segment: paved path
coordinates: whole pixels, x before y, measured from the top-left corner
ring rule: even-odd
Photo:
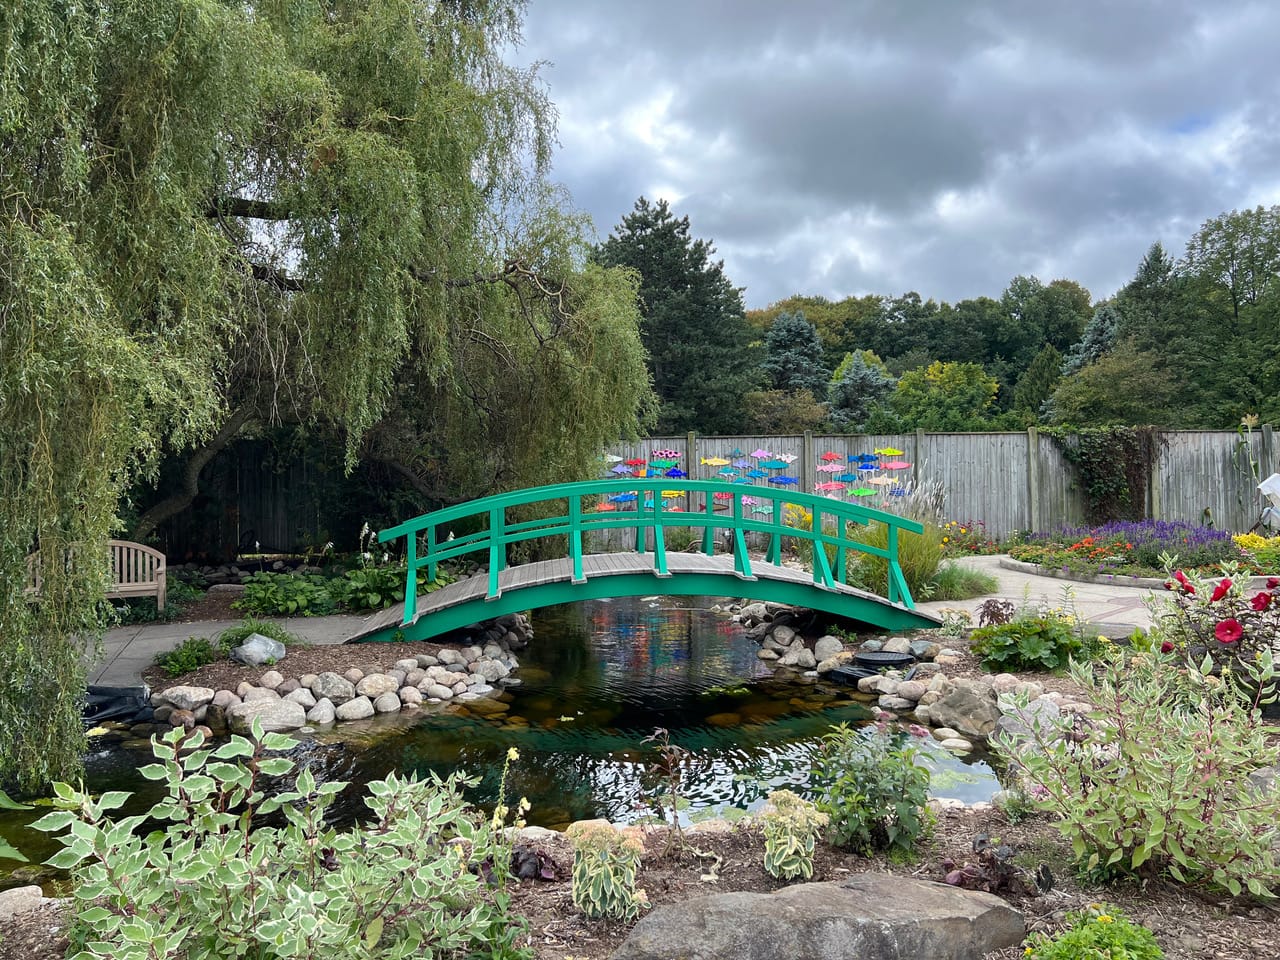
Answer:
[[[993,596],[1019,603],[1037,602],[1073,608],[1082,619],[1107,626],[1109,633],[1126,634],[1136,627],[1148,627],[1151,619],[1144,598],[1163,591],[1109,584],[1090,584],[1067,581],[1001,568],[998,556],[964,558],[961,562],[994,575],[1000,585]],[[134,625],[112,629],[104,638],[102,657],[89,675],[90,685],[129,687],[141,685],[141,671],[152,664],[157,654],[171,650],[189,636],[212,637],[239,620]],[[368,630],[371,617],[349,616],[272,619],[310,644],[337,644]],[[945,608],[975,611],[987,596],[964,601],[936,601],[917,603],[918,608],[936,613]],[[1068,590],[1072,596],[1070,603],[1064,599]]]

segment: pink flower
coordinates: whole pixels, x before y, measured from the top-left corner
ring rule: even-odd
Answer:
[[[1215,628],[1215,636],[1221,643],[1226,644],[1233,643],[1239,641],[1243,634],[1243,629],[1240,623],[1234,618],[1228,618],[1218,623]]]
[[[1182,571],[1179,570],[1174,573],[1174,578],[1185,591],[1190,594],[1195,594],[1195,587],[1188,580]]]
[[[1276,577],[1269,577],[1267,580],[1265,585],[1267,590],[1273,590],[1280,586],[1280,578]]]
[[[1166,640],[1161,643],[1160,652],[1163,653],[1170,653],[1175,649],[1174,645],[1170,640]]]
[[[1267,610],[1274,598],[1272,594],[1266,591],[1260,591],[1251,598],[1251,605],[1253,610],[1260,612]]]
[[[1217,602],[1227,595],[1232,586],[1232,581],[1228,578],[1223,578],[1214,589],[1211,596],[1211,602]]]

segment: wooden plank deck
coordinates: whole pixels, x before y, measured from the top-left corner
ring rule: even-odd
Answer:
[[[707,556],[703,553],[667,553],[668,577],[659,576],[655,570],[653,553],[618,552],[583,556],[583,572],[586,580],[619,575],[652,574],[654,593],[661,593],[664,581],[685,574],[712,574],[724,577],[726,586],[736,582],[743,587],[724,595],[750,596],[749,584],[756,580],[776,580],[860,598],[900,610],[908,609],[876,594],[842,584],[827,588],[813,582],[812,574],[807,571],[757,561],[752,564],[752,578],[736,575],[733,555]],[[504,594],[547,584],[572,581],[572,562],[568,557],[519,565],[499,574],[499,589]],[[419,596],[413,621],[442,610],[487,597],[489,575],[485,573],[450,584],[430,593]],[[403,605],[395,605],[369,618],[361,632],[361,636],[401,626]]]

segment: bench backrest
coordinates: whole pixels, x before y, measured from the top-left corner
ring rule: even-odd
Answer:
[[[113,539],[108,542],[110,562],[111,581],[105,596],[109,598],[121,598],[139,596],[156,596],[158,610],[163,610],[166,599],[167,568],[165,555],[157,549],[135,542]],[[42,588],[38,553],[28,557],[28,592],[38,594]]]

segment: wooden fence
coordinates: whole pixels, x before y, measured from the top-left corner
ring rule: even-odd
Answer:
[[[901,461],[912,464],[892,476],[921,483],[941,481],[944,516],[961,521],[982,521],[993,538],[1001,538],[1020,530],[1044,531],[1086,523],[1086,500],[1076,468],[1067,461],[1056,442],[1033,428],[1021,433],[915,433],[888,435],[817,435],[704,437],[693,435],[651,438],[617,445],[608,452],[625,459],[651,459],[654,449],[677,450],[681,466],[694,478],[712,479],[721,467],[700,463],[704,459],[747,460],[757,449],[795,459],[785,473],[797,477],[796,489],[809,492],[827,476],[818,470],[823,453],[833,453],[846,463],[848,457],[888,447],[903,451]],[[1280,471],[1280,456],[1270,424],[1243,435],[1233,431],[1162,431],[1142,513],[1153,518],[1177,520],[1234,531],[1245,531],[1255,524],[1265,503],[1255,487],[1259,479]]]

